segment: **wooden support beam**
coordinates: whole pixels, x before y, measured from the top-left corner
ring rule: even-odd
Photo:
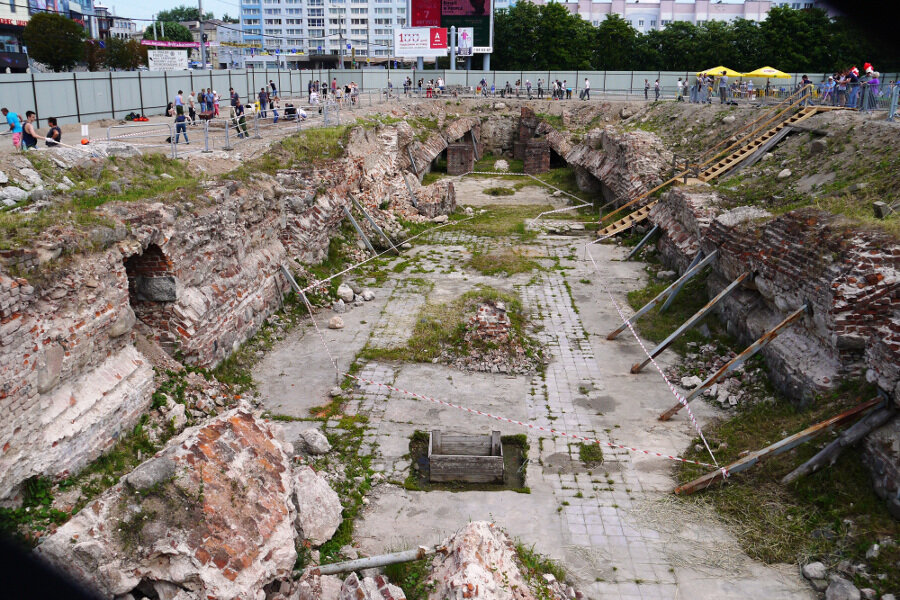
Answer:
[[[711,375],[699,386],[692,391],[686,398],[686,403],[690,403],[697,396],[710,387],[717,381],[738,368],[750,358],[771,342],[784,329],[807,311],[808,305],[804,304],[781,322],[754,342],[742,352]],[[677,403],[661,415],[658,420],[666,421],[676,414],[684,405]]]
[[[631,259],[650,239],[658,230],[659,232],[660,225],[654,225],[651,229],[645,236],[632,250],[625,259],[627,261]]]
[[[783,453],[823,433],[845,424],[870,410],[882,402],[881,398],[875,398],[850,409],[831,418],[814,425],[758,451],[752,452],[725,467],[730,476],[750,468],[760,461]],[[723,480],[723,470],[719,469],[678,487],[673,491],[677,494],[689,494],[708,487],[714,483]]]
[[[664,340],[655,348],[650,352],[649,357],[641,363],[637,363],[631,367],[631,373],[637,373],[653,359],[666,349],[675,340],[705,317],[719,302],[727,296],[743,282],[751,273],[745,272],[736,279]]]
[[[842,434],[809,460],[781,479],[781,484],[788,484],[801,477],[812,473],[824,466],[830,466],[834,464],[844,449],[856,443],[873,430],[882,425],[892,418],[896,413],[892,403],[888,402],[882,407],[868,415],[846,430]]]
[[[695,275],[714,259],[718,251],[714,251],[690,268],[677,280],[641,308],[614,331],[610,332],[607,336],[608,341],[616,338],[621,332],[625,330],[629,323],[634,323],[637,319],[667,298],[667,297],[674,289],[688,280]]]
[[[411,148],[408,144],[407,148],[410,161],[414,173],[418,176],[418,169],[413,155],[411,151]]]

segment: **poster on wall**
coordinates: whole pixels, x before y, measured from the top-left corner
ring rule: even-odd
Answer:
[[[69,16],[69,0],[28,0],[29,14],[33,15],[42,12],[47,12],[59,14],[68,18]]]
[[[188,64],[187,51],[181,50],[148,50],[148,70],[154,71],[187,70]]]
[[[478,53],[492,53],[493,29],[493,19],[492,0],[441,0],[441,26],[448,28],[455,25],[458,32],[462,29],[471,29],[473,33],[473,52]]]
[[[394,47],[396,56],[412,58],[419,57],[433,57],[444,56],[448,55],[447,30],[443,28],[403,28],[394,30]]]

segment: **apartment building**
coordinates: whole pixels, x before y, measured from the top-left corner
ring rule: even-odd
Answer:
[[[407,24],[406,0],[241,0],[240,20],[245,43],[254,47],[246,49],[245,56],[248,66],[252,64],[258,68],[277,65],[295,67],[318,55],[343,56],[349,61],[353,55],[358,62],[382,62],[390,56],[393,42],[393,28]]]

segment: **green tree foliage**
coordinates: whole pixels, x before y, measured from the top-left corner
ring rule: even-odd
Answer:
[[[153,40],[151,39],[171,41],[193,42],[193,37],[189,29],[179,23],[171,21],[164,21],[166,22],[157,21],[155,25],[156,27],[156,37],[154,37],[154,28],[152,24],[147,27],[144,33],[143,39]],[[164,23],[165,35],[162,35],[163,25]]]
[[[108,67],[115,69],[130,70],[134,70],[147,62],[147,47],[141,45],[137,40],[123,40],[115,38],[111,38],[107,42],[105,62]]]
[[[166,22],[199,21],[199,10],[196,6],[192,7],[184,5],[180,5],[169,10],[165,10],[158,13],[157,20]],[[213,19],[213,12],[208,12],[203,15],[205,20]]]
[[[555,2],[539,6],[526,2],[521,2],[507,9],[498,11],[495,16],[494,60],[515,70],[544,70],[561,68],[592,69],[592,37],[593,29],[589,23],[565,9],[563,5]]]
[[[239,23],[239,19],[232,17],[227,13],[225,13],[221,18],[221,20],[225,23]]]
[[[97,71],[104,67],[106,62],[106,51],[97,40],[89,39],[84,42],[84,60],[89,71]]]
[[[82,26],[67,18],[60,15],[47,13],[38,13],[31,17],[23,32],[23,40],[29,51],[31,57],[57,71],[70,69],[84,57],[84,44],[85,32]]]
[[[742,19],[725,22],[712,20],[698,26],[687,22],[675,22],[662,29],[641,34],[619,15],[611,15],[595,27],[578,17],[567,13],[559,2],[536,7],[528,2],[520,2],[509,9],[498,11],[495,17],[495,50],[492,62],[497,70],[568,69],[690,71],[722,64],[740,71],[748,71],[766,65],[788,72],[825,73],[871,62],[881,71],[900,70],[900,57],[891,51],[891,46],[843,18],[829,19],[825,11],[818,9],[795,10],[787,7],[772,7],[765,21],[759,23]]]

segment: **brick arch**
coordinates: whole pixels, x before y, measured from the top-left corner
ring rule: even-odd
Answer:
[[[141,253],[125,258],[124,263],[128,280],[129,300],[137,318],[152,331],[157,342],[169,353],[173,353],[176,346],[170,325],[172,321],[174,304],[177,299],[177,284],[173,263],[157,244],[151,244]]]

